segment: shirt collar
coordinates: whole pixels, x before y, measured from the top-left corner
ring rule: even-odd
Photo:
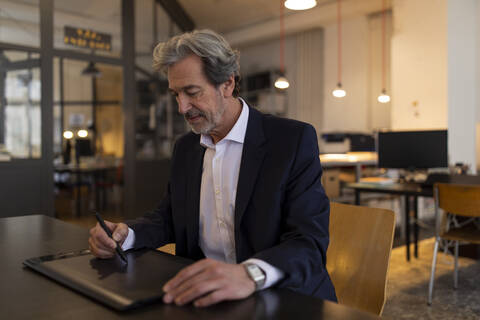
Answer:
[[[220,142],[224,141],[228,141],[228,140],[237,142],[243,144],[246,133],[247,126],[248,122],[249,112],[249,108],[245,101],[241,98],[238,98],[242,104],[242,109],[241,113],[236,122],[232,128],[229,132]],[[205,147],[214,148],[213,142],[211,138],[208,134],[201,134],[200,140],[200,144]]]

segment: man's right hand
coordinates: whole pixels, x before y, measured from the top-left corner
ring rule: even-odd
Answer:
[[[97,222],[96,226],[90,229],[89,248],[93,255],[99,258],[110,258],[115,255],[115,251],[116,245],[115,241],[121,246],[127,237],[129,230],[127,225],[123,223],[114,223],[107,221],[105,221],[106,226],[112,231],[113,240],[109,237],[99,224]]]

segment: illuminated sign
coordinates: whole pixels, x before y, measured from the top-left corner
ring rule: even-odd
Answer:
[[[64,28],[64,43],[70,45],[77,47],[98,50],[111,51],[111,35],[91,30],[66,26]]]

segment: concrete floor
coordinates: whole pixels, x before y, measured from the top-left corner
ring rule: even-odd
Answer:
[[[387,289],[387,300],[382,317],[389,319],[413,319],[417,320],[428,319],[460,319],[464,320],[473,319],[480,319],[480,261],[459,257],[459,289],[453,289],[453,256],[447,256],[442,252],[438,255],[434,291],[434,296],[432,306],[427,306],[427,296],[429,279],[432,260],[434,239],[430,238],[419,242],[419,258],[407,262],[405,258],[405,245],[393,249],[390,262]]]

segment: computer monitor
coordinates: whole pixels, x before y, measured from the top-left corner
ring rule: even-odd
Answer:
[[[350,151],[355,152],[370,152],[375,151],[375,140],[373,136],[372,135],[364,134],[349,134],[348,136],[350,140]]]
[[[431,131],[403,131],[379,132],[377,149],[378,155],[378,166],[382,168],[393,168],[414,170],[415,169],[422,169],[448,167],[447,130],[433,130]]]
[[[77,138],[75,141],[75,150],[77,158],[82,157],[93,156],[94,154],[92,146],[91,141],[92,140],[88,139]]]

